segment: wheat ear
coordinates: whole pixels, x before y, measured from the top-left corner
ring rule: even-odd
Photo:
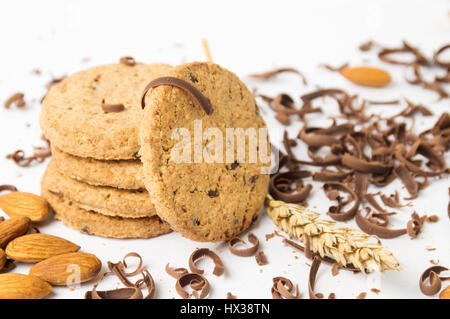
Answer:
[[[336,227],[335,221],[320,219],[320,214],[309,210],[302,206],[295,204],[286,203],[282,201],[274,200],[269,194],[265,201],[265,206],[267,213],[276,225],[290,236],[298,239],[305,243],[306,238],[302,234],[308,235],[310,242],[310,247],[311,251],[318,254],[322,257],[328,257],[332,256],[337,262],[343,265],[352,264],[364,273],[365,271],[372,272],[374,271],[382,273],[386,270],[401,270],[401,265],[393,254],[385,249],[377,237],[368,235],[356,229],[341,227]]]

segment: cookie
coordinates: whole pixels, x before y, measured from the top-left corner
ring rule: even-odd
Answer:
[[[149,217],[155,215],[155,209],[150,199],[149,194],[145,191],[139,191],[123,190],[115,188],[102,186],[92,186],[72,179],[65,176],[58,171],[52,159],[49,164],[42,179],[42,183],[43,187],[63,198],[76,203],[77,206],[85,209],[90,210],[110,216],[116,216],[130,218]]]
[[[94,67],[74,74],[52,87],[43,101],[40,117],[40,125],[46,137],[54,145],[64,152],[81,157],[88,157],[103,160],[135,159],[139,149],[138,138],[138,131],[143,113],[140,106],[140,98],[142,90],[149,81],[166,73],[172,67],[164,64],[155,64],[147,65],[139,63],[131,66],[121,63]],[[105,111],[102,105],[110,105],[109,110]],[[123,105],[123,110],[116,106]]]
[[[108,186],[116,188],[132,190],[141,190],[145,189],[143,181],[143,174],[142,163],[138,160],[115,160],[105,161],[88,158],[77,157],[63,152],[52,144],[52,155],[53,161],[59,172],[66,176],[84,183],[96,186]]]
[[[83,233],[105,237],[116,238],[151,238],[171,232],[169,226],[161,221],[157,216],[140,218],[131,218],[111,217],[100,214],[77,207],[75,203],[52,194],[47,188],[42,187],[42,195],[49,203],[55,213],[54,217],[67,226],[77,230]]]
[[[198,241],[217,241],[229,239],[248,228],[259,212],[267,193],[269,177],[263,168],[270,165],[270,159],[264,163],[258,156],[254,164],[247,160],[237,161],[238,148],[223,140],[223,146],[211,147],[211,143],[224,137],[228,128],[241,128],[244,132],[253,130],[258,135],[267,128],[259,112],[253,96],[236,75],[215,64],[195,62],[174,67],[168,74],[169,78],[155,80],[143,99],[144,117],[140,132],[140,154],[144,169],[144,183],[151,196],[159,217],[171,225],[172,229],[191,239]],[[210,129],[217,133],[217,137],[205,138],[199,137],[201,144],[193,147],[199,131],[199,122],[204,133]],[[232,156],[225,161],[225,153],[221,161],[220,156],[211,161],[211,156],[222,153],[226,145]],[[250,156],[250,142],[243,146],[245,155]],[[268,137],[262,133],[262,139],[268,145]],[[185,87],[193,86],[203,94],[203,98],[199,92]],[[200,145],[200,157],[195,153]],[[267,149],[266,155],[270,153],[270,143]]]

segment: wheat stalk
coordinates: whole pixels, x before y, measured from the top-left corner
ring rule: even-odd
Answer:
[[[306,238],[302,234],[308,235],[310,242],[310,247],[311,251],[318,254],[322,257],[329,256],[333,256],[336,261],[343,265],[352,264],[363,272],[367,271],[371,272],[376,271],[382,273],[386,270],[401,270],[401,265],[391,252],[387,251],[379,241],[377,237],[368,235],[356,229],[341,227],[336,227],[334,221],[320,219],[320,214],[309,210],[302,206],[274,200],[269,194],[265,201],[265,206],[267,213],[276,225],[290,236],[298,239],[305,243]]]

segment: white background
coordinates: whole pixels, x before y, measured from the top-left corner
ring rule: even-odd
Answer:
[[[405,38],[429,55],[450,40],[450,1],[221,1],[2,1],[0,5],[0,102],[16,91],[24,91],[28,105],[25,110],[0,108],[0,184],[15,184],[20,190],[37,193],[45,164],[30,168],[20,168],[4,157],[20,147],[29,153],[33,146],[42,145],[38,123],[39,105],[38,101],[45,92],[45,83],[53,76],[59,76],[98,64],[114,62],[121,56],[130,55],[143,62],[164,62],[173,64],[204,59],[201,40],[207,39],[215,62],[234,71],[252,88],[257,87],[262,94],[274,95],[282,91],[290,93],[298,100],[299,95],[314,90],[315,86],[343,88],[370,99],[385,100],[407,96],[412,101],[425,104],[437,114],[450,109],[449,99],[438,102],[435,94],[404,83],[404,68],[380,63],[374,53],[361,53],[356,47],[369,38],[394,47]],[[156,281],[158,298],[179,298],[174,289],[175,281],[164,272],[165,263],[186,268],[189,255],[196,247],[211,247],[222,257],[226,266],[226,276],[217,278],[211,274],[212,265],[206,261],[201,263],[212,286],[211,298],[223,298],[229,290],[240,298],[269,298],[273,276],[284,276],[299,284],[303,297],[307,297],[308,260],[302,255],[283,245],[278,237],[266,242],[263,236],[276,228],[262,211],[259,220],[252,229],[259,237],[270,264],[263,267],[256,266],[254,258],[243,258],[231,255],[225,245],[192,242],[175,233],[150,240],[116,240],[82,235],[53,220],[39,226],[42,232],[62,236],[80,245],[83,251],[95,253],[105,264],[107,260],[118,261],[126,252],[135,251],[142,255]],[[449,181],[447,176],[440,180],[432,180],[432,185],[421,192],[413,207],[402,209],[392,220],[392,227],[403,227],[414,209],[421,214],[438,214],[441,218],[437,224],[426,224],[420,237],[411,241],[408,236],[383,241],[401,262],[404,268],[401,272],[388,272],[384,277],[356,275],[342,271],[335,277],[331,277],[329,266],[323,265],[319,271],[316,291],[324,293],[335,292],[338,298],[353,298],[363,291],[368,292],[368,298],[423,298],[418,286],[419,275],[430,266],[430,259],[440,260],[441,265],[450,266],[450,238],[447,211]],[[335,73],[319,68],[318,63],[340,64],[349,61],[353,65],[367,64],[384,67],[393,75],[393,82],[387,89],[368,89],[352,85]],[[293,66],[305,73],[310,85],[305,88],[295,75],[284,75],[265,83],[250,80],[246,75],[270,69],[276,66]],[[309,202],[311,208],[324,214],[330,205],[318,184],[314,189]],[[50,298],[80,298],[93,284],[88,283],[72,291],[66,288],[55,288]],[[273,143],[280,145],[283,128],[274,120],[271,111],[265,113]],[[436,119],[417,116],[416,125],[421,130],[431,127]],[[311,125],[329,125],[330,121],[322,115],[311,115]],[[398,112],[402,106],[374,107],[372,111]],[[398,189],[403,196],[407,195],[401,184],[395,183],[385,193]],[[288,128],[292,137],[297,133],[300,125],[296,123]],[[109,280],[101,288],[118,287],[116,280]],[[325,104],[327,115],[335,112],[335,105]],[[374,286],[382,291],[378,296],[368,291]],[[19,266],[16,270],[25,274],[30,266]],[[41,77],[30,73],[35,67],[42,71]],[[300,147],[296,150],[299,158],[306,158]],[[427,251],[426,247],[434,247],[436,251]],[[355,226],[353,220],[346,225]]]

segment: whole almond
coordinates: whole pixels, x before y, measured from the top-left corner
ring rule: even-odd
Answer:
[[[349,80],[354,83],[359,85],[373,87],[383,87],[387,85],[391,82],[391,76],[385,71],[377,68],[371,67],[354,67],[350,68],[345,68],[340,71],[341,75],[342,75]]]
[[[37,222],[42,221],[49,215],[50,211],[49,205],[45,199],[37,195],[31,193],[19,192],[13,192],[0,196],[0,208],[7,214],[11,217],[15,217],[24,216],[30,218],[32,222]]]
[[[48,258],[67,253],[79,251],[80,247],[79,246],[65,239],[56,236],[45,234],[38,233],[21,236],[11,241],[7,246],[5,251],[8,257],[14,260],[29,263],[39,262]]]
[[[26,217],[14,217],[0,223],[0,248],[5,248],[8,243],[12,240],[24,234],[28,231],[30,224],[30,219]]]
[[[102,265],[100,260],[95,255],[87,253],[75,252],[77,253],[70,253],[56,256],[39,262],[30,269],[29,274],[36,276],[48,282],[53,285],[65,285],[85,282],[91,280],[96,277],[100,270]]]
[[[14,273],[9,273],[5,274],[0,274],[0,299],[40,299],[46,296],[50,293],[52,289],[51,285],[39,278],[34,276],[20,274]]]
[[[0,269],[1,271],[6,263],[6,254],[4,250],[0,248]]]
[[[448,286],[440,293],[439,298],[442,299],[450,299],[450,286]]]

